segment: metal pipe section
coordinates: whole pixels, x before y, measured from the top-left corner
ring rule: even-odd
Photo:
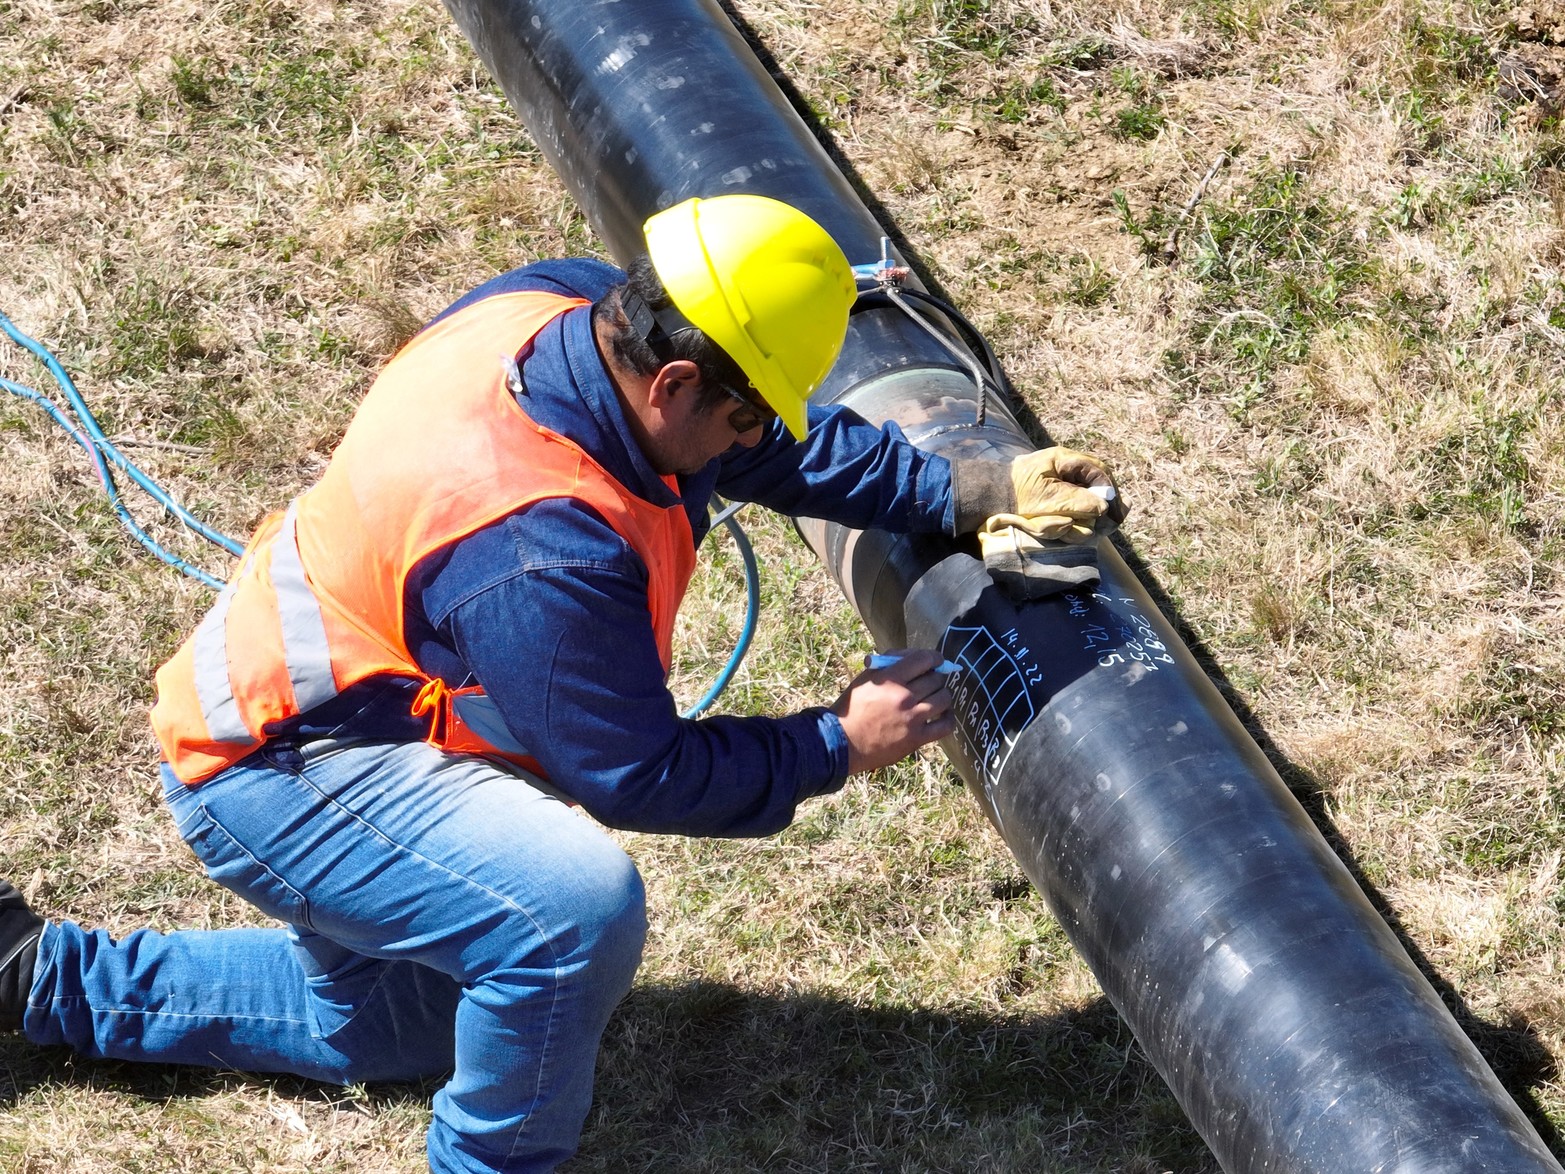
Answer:
[[[799,527],[884,649],[909,643],[938,647],[958,663],[959,730],[945,750],[1227,1172],[1561,1172],[1561,1168],[1111,545],[1100,543],[1100,588],[1016,607],[1003,597],[968,550],[942,537],[897,537],[804,520]],[[612,253],[624,262],[640,249],[644,218],[689,196],[747,190],[789,201],[823,223],[855,264],[880,257],[882,230],[719,7],[710,0],[447,0],[447,5]],[[1033,448],[1007,406],[991,396],[985,413],[967,367],[893,306],[854,314],[843,355],[822,393],[875,421],[896,421],[916,443],[945,455],[1007,457]]]

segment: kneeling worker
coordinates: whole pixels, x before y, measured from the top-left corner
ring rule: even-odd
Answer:
[[[1089,527],[1107,506],[1083,485],[1110,483],[1096,461],[950,462],[842,409],[805,409],[841,349],[856,283],[841,250],[814,221],[776,200],[735,195],[684,202],[647,222],[648,253],[626,273],[589,260],[541,262],[498,277],[461,298],[406,345],[372,385],[320,482],[262,525],[215,605],[159,674],[154,718],[170,812],[208,874],[283,926],[110,936],[36,916],[13,886],[0,881],[0,1027],[86,1056],[295,1074],[339,1084],[452,1075],[434,1098],[427,1153],[434,1172],[548,1171],[573,1153],[589,1106],[598,1040],[640,962],[647,920],[636,867],[579,807],[608,827],[707,836],[761,836],[787,827],[800,803],[952,732],[951,697],[928,650],[857,677],[834,704],[786,716],[680,719],[666,684],[674,624],[714,493],[864,529],[965,533],[995,514],[1052,514]]]

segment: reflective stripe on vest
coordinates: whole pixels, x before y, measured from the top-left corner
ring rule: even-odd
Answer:
[[[199,624],[192,638],[196,690],[211,739],[219,742],[248,743],[253,739],[244,724],[230,682],[226,643],[226,617],[238,584],[231,582],[222,589],[216,603]]]
[[[285,662],[298,710],[301,714],[337,695],[323,615],[318,601],[308,585],[297,542],[297,501],[286,509],[277,533],[266,549],[271,561],[271,579],[276,595]],[[194,632],[195,685],[209,732],[217,741],[242,742],[253,739],[243,722],[229,672],[226,623],[228,607],[238,583],[226,584],[216,605]]]
[[[288,675],[294,690],[296,708],[303,713],[337,695],[324,620],[318,600],[308,585],[298,546],[297,531],[298,502],[294,501],[286,510],[281,528],[271,547],[271,578],[277,598]]]
[[[485,298],[429,327],[392,360],[371,388],[320,482],[260,527],[233,578],[191,637],[159,671],[153,723],[167,761],[186,783],[200,783],[260,747],[268,732],[372,675],[390,672],[424,682],[414,713],[431,715],[430,740],[451,750],[519,757],[525,753],[480,688],[454,690],[419,671],[405,642],[403,604],[407,578],[424,557],[544,497],[579,500],[605,519],[639,556],[647,569],[649,617],[665,670],[670,668],[673,622],[695,561],[693,539],[683,505],[655,506],[622,487],[576,444],[532,422],[510,391],[506,371],[543,325],[583,301],[538,293],[515,293]]]

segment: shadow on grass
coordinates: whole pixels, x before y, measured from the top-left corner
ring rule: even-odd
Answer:
[[[1541,1109],[1533,1090],[1556,1079],[1559,1071],[1549,1050],[1531,1023],[1517,1013],[1498,1023],[1481,1018],[1468,1005],[1459,991],[1440,974],[1404,925],[1392,904],[1368,877],[1329,812],[1326,792],[1320,781],[1293,761],[1278,747],[1196,633],[1187,626],[1147,566],[1121,534],[1113,536],[1116,548],[1151,597],[1292,793],[1434,990],[1537,1130],[1553,1155],[1565,1159],[1565,1138]]]
[[[371,1108],[407,1104],[427,1105],[444,1078],[406,1084],[383,1084],[347,1089],[288,1074],[259,1074],[167,1064],[140,1064],[82,1058],[63,1047],[39,1047],[14,1034],[0,1036],[0,1111],[15,1107],[33,1090],[53,1086],[121,1094],[161,1103],[247,1093],[263,1098],[269,1093],[286,1100],[309,1099],[325,1105],[350,1105]]]
[[[868,1007],[814,994],[767,995],[709,982],[682,986],[642,985],[631,993],[610,1024],[599,1060],[597,1088],[580,1155],[566,1166],[569,1171],[713,1172],[1014,1171],[1216,1174],[1218,1167],[1116,1014],[1103,998],[1057,1016],[1029,1019],[895,1007]],[[192,1068],[85,1061],[57,1049],[37,1049],[14,1036],[0,1039],[0,1107],[11,1107],[35,1088],[65,1085],[164,1103],[234,1095],[352,1104],[372,1112],[428,1102],[439,1082],[346,1091],[287,1076],[251,1076]]]
[[[813,994],[760,995],[713,983],[681,987],[638,987],[610,1027],[600,1064],[598,1095],[579,1169],[652,1169],[806,1171],[1122,1171],[1213,1171],[1215,1162],[1106,999],[1056,1016],[1028,1019],[894,1007],[863,1007]]]

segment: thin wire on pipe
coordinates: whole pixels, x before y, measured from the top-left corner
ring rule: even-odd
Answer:
[[[954,307],[938,298],[904,284],[910,270],[896,264],[891,256],[889,238],[882,237],[882,259],[877,263],[863,264],[852,267],[856,279],[870,284],[860,289],[858,296],[861,301],[876,296],[884,296],[967,368],[973,379],[977,392],[976,423],[982,427],[986,419],[988,395],[991,388],[1004,400],[1009,398],[1009,384],[987,339]],[[967,345],[962,346],[946,331],[939,328],[911,304],[910,299],[929,305],[958,325]],[[982,353],[984,363],[980,364],[973,351]]]
[[[959,326],[969,345],[981,353],[994,387],[1001,392],[1008,392],[1009,383],[988,340],[975,326],[952,305],[923,291],[904,286],[899,291],[904,298],[911,298],[932,306]]]
[[[887,297],[943,346],[951,354],[966,366],[972,374],[977,392],[976,421],[982,426],[986,417],[988,386],[984,371],[976,358],[964,348],[956,346],[946,334],[939,330],[905,300],[901,291],[888,286],[885,291]]]

